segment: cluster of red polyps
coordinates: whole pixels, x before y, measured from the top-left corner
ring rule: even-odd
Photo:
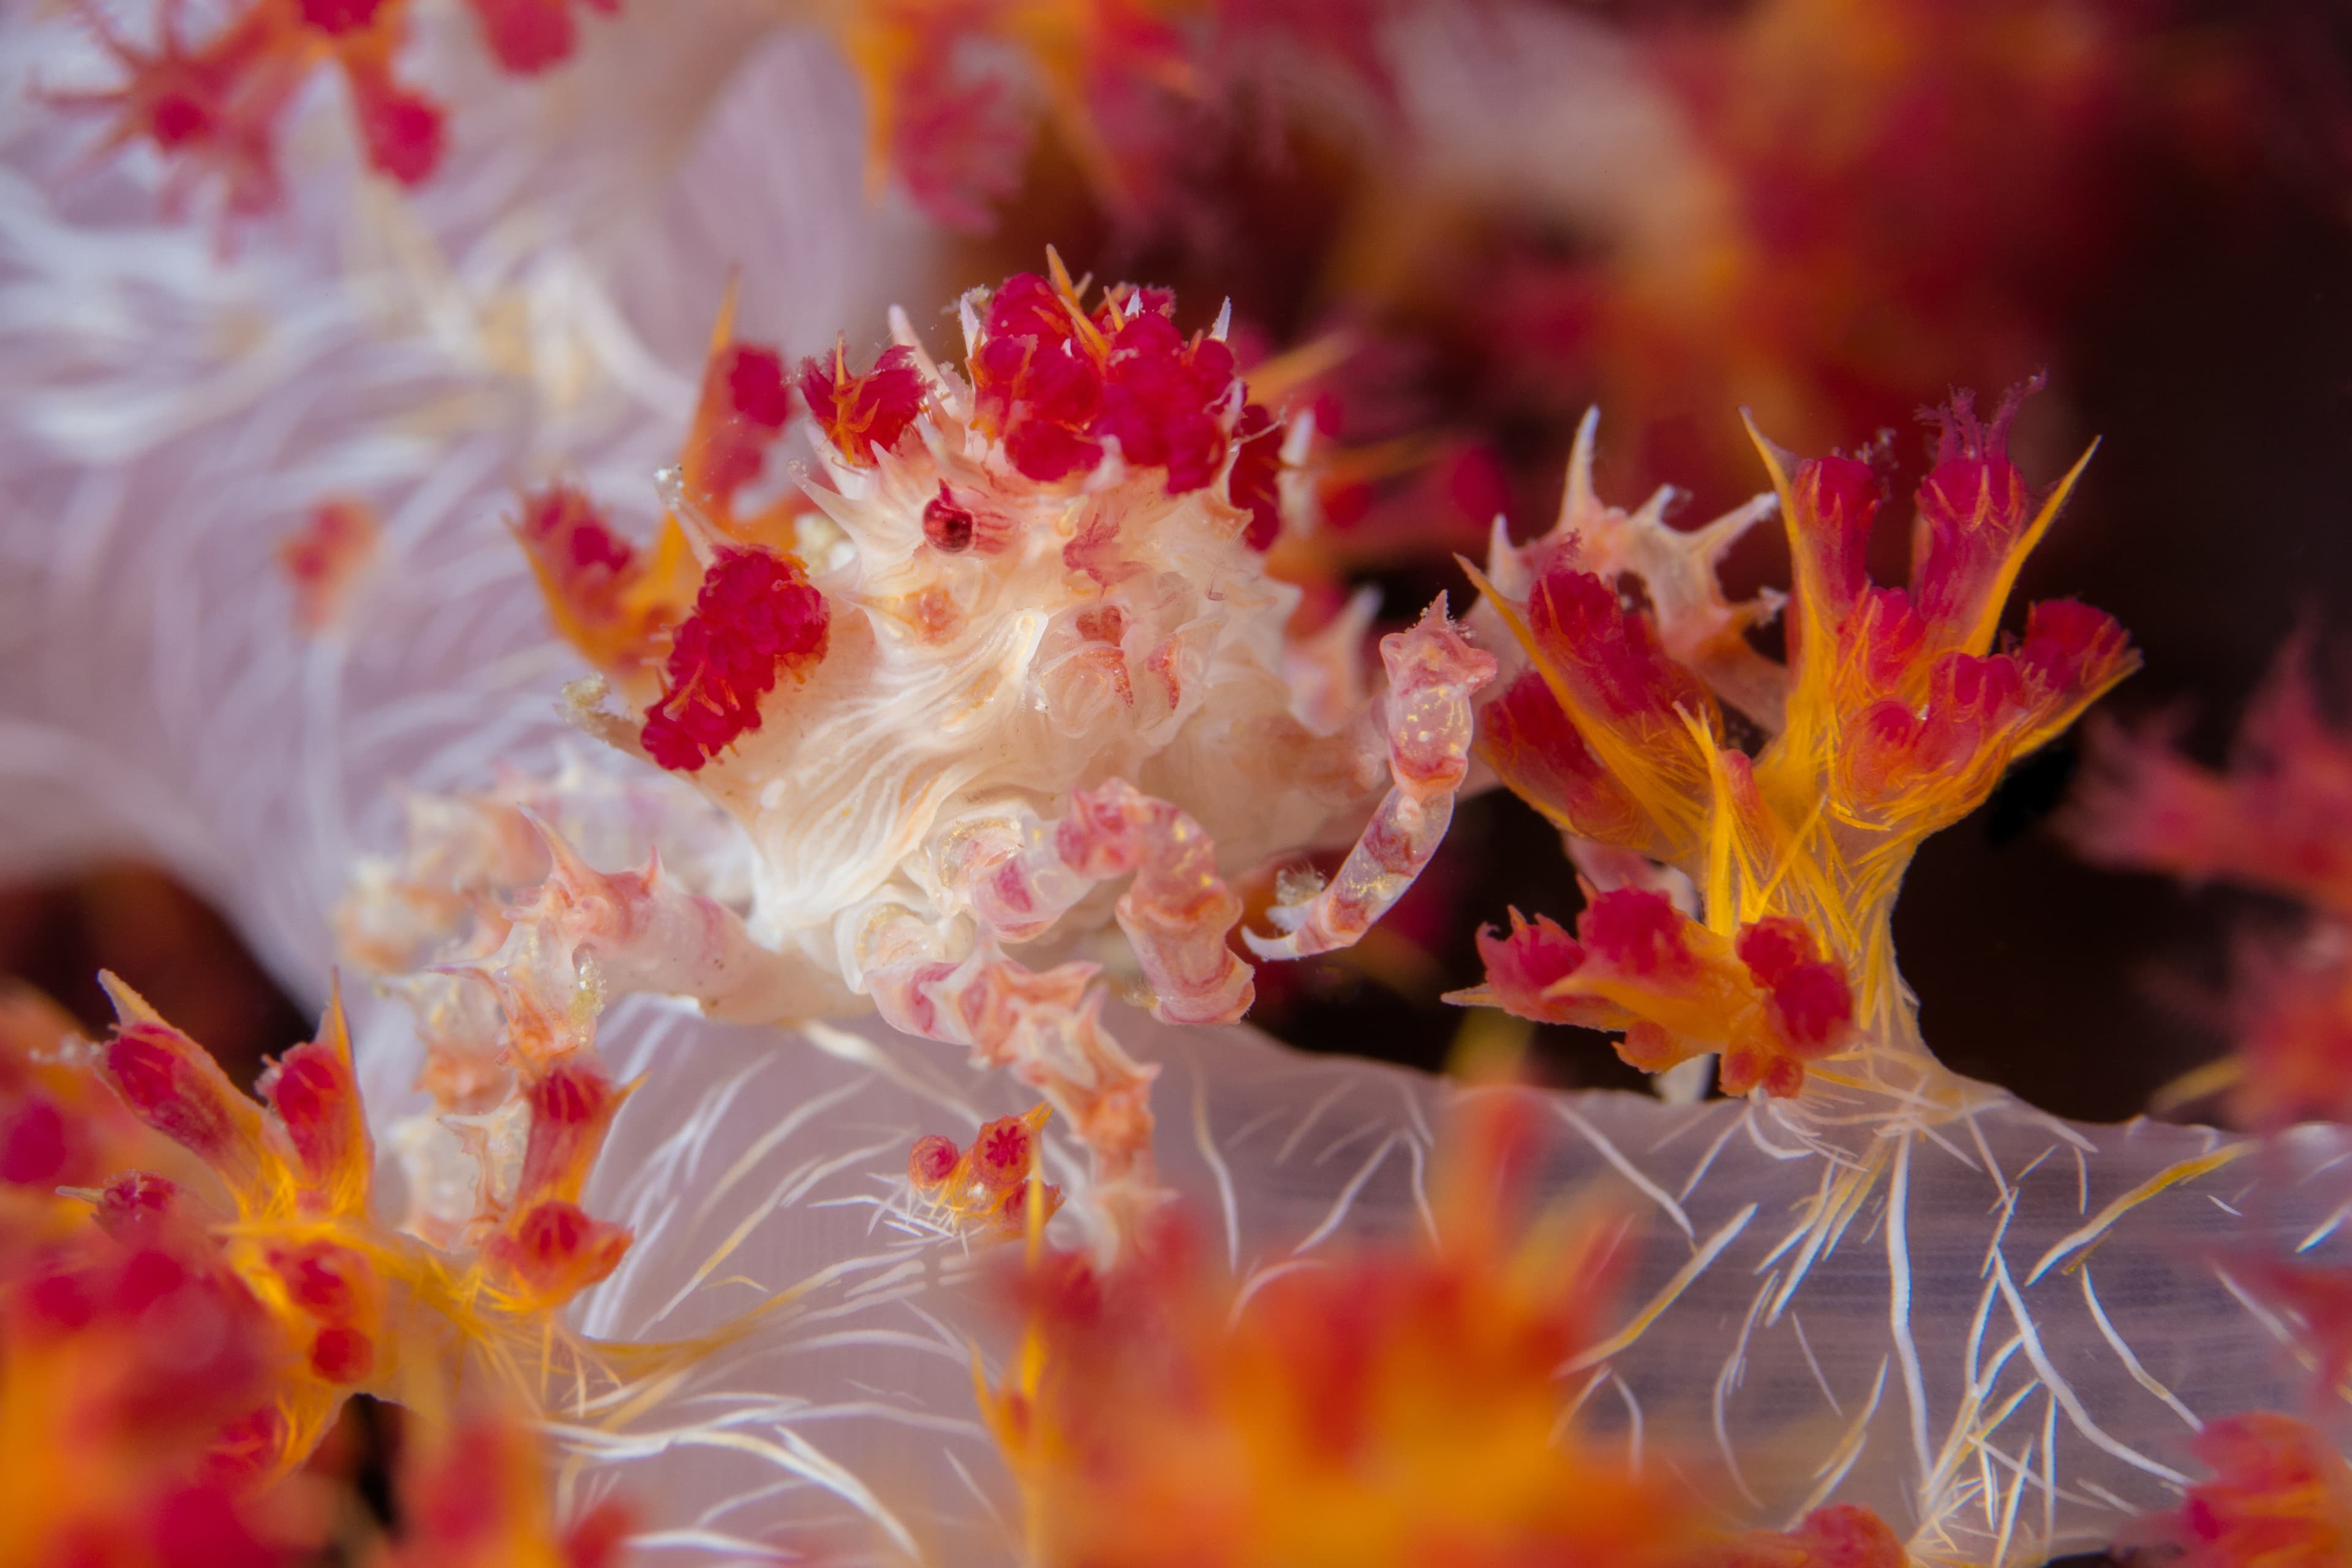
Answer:
[[[52,94],[56,101],[109,110],[114,119],[101,147],[110,152],[144,140],[174,166],[180,185],[218,180],[228,216],[250,216],[274,207],[283,195],[276,150],[281,121],[297,92],[323,66],[340,74],[350,95],[359,136],[371,166],[405,185],[418,185],[436,169],[446,147],[446,108],[400,78],[394,63],[408,33],[409,0],[251,0],[198,44],[182,37],[183,0],[159,0],[153,46],[143,48],[122,35],[91,0],[77,0],[78,9],[124,76],[113,89]],[[494,57],[510,73],[535,73],[569,56],[575,44],[572,0],[470,0]],[[610,14],[618,0],[576,0]]]
[[[680,454],[675,502],[693,527],[692,540],[674,511],[650,548],[641,548],[615,531],[592,498],[561,481],[526,494],[512,529],[534,570],[558,632],[646,711],[638,740],[646,753],[663,767],[691,773],[761,724],[759,703],[786,673],[804,674],[824,656],[831,611],[792,551],[797,504],[791,497],[746,510],[738,500],[765,472],[769,453],[790,420],[793,385],[776,349],[733,339],[731,289],[713,334],[698,406]],[[866,377],[805,360],[795,379],[845,458],[870,461],[873,448],[893,445],[921,404],[920,382],[901,351],[893,351]]]
[[[1514,909],[1507,937],[1482,930],[1477,940],[1488,985],[1461,999],[1488,1001],[1531,1019],[1625,1032],[1620,1053],[1632,1064],[1655,1073],[1707,1051],[1722,1054],[1721,1088],[1739,1095],[1759,1085],[1775,1096],[1793,1095],[1803,1084],[1803,1063],[1831,1055],[1850,1038],[1853,1016],[1853,993],[1843,967],[1824,958],[1819,942],[1801,922],[1780,915],[1748,923],[1731,942],[1682,915],[1663,893],[1625,888],[1598,895],[1581,913],[1574,939],[1546,916],[1531,925]]]
[[[319,1040],[293,1049],[261,1079],[266,1109],[237,1092],[201,1047],[117,985],[125,1023],[98,1059],[100,1072],[140,1121],[201,1160],[223,1190],[235,1221],[173,1184],[139,1174],[116,1181],[100,1209],[183,1218],[193,1235],[205,1237],[273,1320],[294,1361],[277,1371],[276,1405],[285,1420],[272,1458],[290,1462],[306,1453],[347,1394],[360,1390],[403,1398],[424,1387],[445,1400],[478,1341],[536,1338],[575,1293],[610,1273],[629,1243],[628,1232],[583,1214],[577,1201],[622,1094],[591,1060],[575,1057],[521,1065],[528,1133],[511,1196],[488,1205],[457,1254],[444,1254],[395,1234],[373,1215],[373,1157],[340,1007],[331,1007]]]
[[[0,1558],[20,1563],[178,1563],[199,1545],[245,1553],[222,1561],[274,1563],[251,1493],[277,1468],[282,1420],[272,1401],[286,1348],[267,1311],[223,1261],[218,1247],[163,1202],[148,1202],[116,1186],[98,1205],[99,1224],[44,1250],[0,1294],[0,1408],[7,1416],[0,1450],[8,1470],[0,1483]]]
[[[647,712],[640,737],[648,755],[663,767],[691,773],[761,724],[760,703],[786,671],[803,672],[824,657],[831,613],[823,594],[811,584],[796,561],[764,550],[721,547],[702,584],[694,610],[677,629],[667,664],[664,696]]]
[[[871,371],[857,375],[847,369],[845,347],[838,343],[829,361],[814,358],[803,361],[796,378],[803,401],[844,459],[856,465],[872,465],[877,452],[890,450],[922,410],[928,394],[911,348],[898,344],[882,352]]]
[[[1092,471],[1112,441],[1129,468],[1164,469],[1168,494],[1202,490],[1225,474],[1228,452],[1240,441],[1246,462],[1235,464],[1229,498],[1253,514],[1249,542],[1263,549],[1278,525],[1271,483],[1279,464],[1279,438],[1269,412],[1248,402],[1230,350],[1217,338],[1181,336],[1172,321],[1173,296],[1153,289],[1116,288],[1090,315],[1066,284],[1024,273],[1008,279],[990,299],[970,363],[982,423],[1001,438],[1010,460],[1022,475],[1045,484]]]

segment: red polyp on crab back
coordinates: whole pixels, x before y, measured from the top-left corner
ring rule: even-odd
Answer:
[[[781,356],[773,350],[753,344],[731,343],[712,354],[709,363],[688,470],[698,488],[708,496],[722,501],[761,475],[767,450],[790,417],[790,394]]]
[[[1150,309],[1129,319],[1112,339],[1101,412],[1092,430],[1097,437],[1116,439],[1129,468],[1165,468],[1170,494],[1185,494],[1207,486],[1222,469],[1227,447],[1223,409],[1234,385],[1233,354],[1223,342],[1208,339],[1188,346],[1168,316]]]
[[[1100,408],[1102,369],[1079,336],[1076,318],[1051,284],[1031,273],[1009,278],[991,297],[981,342],[970,361],[980,415],[999,432],[1016,468],[1029,478],[1047,483],[1093,463],[1099,448],[1081,433]]]
[[[1091,470],[1112,441],[1129,469],[1163,469],[1169,494],[1189,494],[1213,483],[1223,473],[1242,404],[1233,353],[1220,340],[1182,336],[1172,322],[1173,297],[1167,290],[1117,286],[1091,317],[1081,313],[1075,300],[1042,278],[1024,273],[1009,279],[991,297],[971,366],[982,422],[998,435],[1014,468],[1034,480],[1050,483]],[[1264,549],[1278,525],[1271,481],[1279,461],[1278,443],[1236,479],[1234,501],[1252,512],[1252,543]],[[1262,409],[1247,432],[1265,441],[1273,421]]]
[[[732,343],[710,357],[710,367],[703,377],[703,406],[710,426],[696,464],[703,489],[723,500],[757,479],[767,462],[767,448],[793,413],[793,393],[783,382],[783,356],[754,343]]]
[[[838,343],[829,361],[812,357],[803,361],[796,378],[803,400],[840,453],[853,464],[870,465],[878,452],[890,450],[921,412],[927,393],[911,348],[897,344],[883,352],[869,373],[853,375],[846,368],[845,351]]]
[[[763,550],[723,548],[717,552],[690,616],[678,627],[667,663],[664,695],[647,714],[641,734],[646,752],[660,766],[693,773],[761,722],[760,704],[786,670],[802,670],[824,658],[831,614],[822,593],[808,582],[797,563]]]
[[[1269,412],[1262,405],[1252,403],[1244,405],[1234,434],[1234,458],[1228,479],[1228,498],[1234,507],[1248,513],[1251,520],[1244,534],[1244,542],[1252,550],[1269,551],[1278,538],[1282,523],[1278,481],[1282,467],[1282,437]]]

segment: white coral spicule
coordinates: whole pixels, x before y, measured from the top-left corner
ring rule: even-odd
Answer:
[[[1771,1104],[1670,1106],[1619,1092],[1547,1096],[1558,1135],[1547,1190],[1612,1194],[1640,1218],[1638,1255],[1610,1320],[1627,1331],[1561,1373],[1562,1399],[1654,1463],[1676,1466],[1736,1522],[1782,1526],[1825,1500],[1878,1509],[1928,1562],[2021,1564],[2105,1543],[2137,1512],[2175,1500],[2194,1423],[2239,1409],[2294,1405],[2301,1375],[2268,1318],[2228,1277],[2231,1258],[2287,1250],[2320,1228],[2352,1189],[2352,1138],[2312,1129],[2260,1146],[2150,1121],[2095,1128],[2057,1122],[1988,1088],[1969,1115],[1824,1155]],[[721,1027],[631,1004],[604,1037],[626,1071],[655,1070],[624,1113],[591,1205],[638,1227],[637,1246],[585,1320],[600,1334],[668,1335],[707,1327],[800,1281],[822,1282],[623,1436],[576,1429],[592,1489],[617,1488],[639,1501],[657,1541],[719,1552],[815,1537],[882,1561],[1011,1562],[1019,1507],[975,1413],[970,1346],[1003,1352],[1010,1331],[961,1240],[928,1236],[906,1207],[904,1154],[919,1132],[966,1136],[984,1118],[1025,1107],[1017,1091],[871,1023],[812,1042]],[[1241,1278],[1302,1265],[1362,1237],[1409,1234],[1432,1223],[1422,1184],[1454,1089],[1418,1074],[1289,1052],[1244,1029],[1173,1029],[1122,1009],[1114,1024],[1161,1064],[1159,1165]],[[1084,1162],[1055,1141],[1048,1174],[1080,1182]],[[2184,1167],[2189,1173],[2136,1202],[2135,1189]]]

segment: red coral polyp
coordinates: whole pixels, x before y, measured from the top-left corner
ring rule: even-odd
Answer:
[[[2234,1416],[2206,1427],[2195,1441],[2196,1453],[2215,1473],[2191,1489],[2176,1522],[2176,1543],[2185,1549],[2181,1568],[2317,1568],[2343,1562],[2352,1550],[2352,1472],[2324,1434],[2300,1420],[2277,1413],[2257,1412]]]
[[[589,1215],[575,1204],[558,1199],[534,1205],[485,1247],[485,1257],[506,1271],[521,1287],[546,1300],[562,1300],[608,1277],[618,1265],[632,1241],[632,1232]]]
[[[569,58],[576,47],[576,25],[571,11],[572,0],[469,0],[491,54],[503,69],[514,75],[534,75]],[[608,15],[617,12],[619,0],[582,0],[592,8]]]
[[[1128,321],[1112,339],[1101,412],[1094,426],[1097,437],[1118,441],[1122,458],[1130,467],[1165,468],[1170,494],[1183,494],[1204,488],[1221,472],[1226,454],[1227,408],[1234,384],[1233,355],[1223,342],[1206,339],[1187,346],[1168,317],[1149,311]]]
[[[203,41],[191,47],[179,36],[184,0],[163,0],[155,47],[141,49],[118,35],[91,0],[79,0],[80,13],[124,73],[121,84],[110,89],[48,95],[59,104],[110,110],[115,117],[103,151],[146,139],[174,163],[178,183],[214,178],[223,185],[226,213],[240,217],[269,210],[281,199],[276,145],[285,114],[308,79],[323,66],[343,75],[362,150],[371,167],[411,187],[436,172],[446,150],[446,112],[437,101],[399,80],[394,63],[405,40],[409,0],[246,0]],[[540,71],[572,54],[576,43],[571,0],[471,0],[490,50],[503,68],[519,75]],[[609,15],[618,0],[579,0]]]
[[[1917,556],[1913,564],[1914,591],[1929,618],[1971,616],[2000,581],[2002,565],[2032,520],[2036,500],[2006,449],[2009,430],[2022,402],[2044,384],[2038,375],[2005,393],[1991,421],[1980,422],[1974,412],[1973,395],[1963,390],[1926,416],[1939,431],[1935,465],[1916,492],[1919,521]]]
[[[1818,942],[1802,922],[1788,917],[1769,917],[1745,927],[1735,942],[1735,951],[1754,982],[1767,993],[1769,1012],[1777,1033],[1795,1050],[1822,1049],[1840,1042],[1854,1019],[1853,991],[1843,967],[1822,957]]]
[[[1271,414],[1260,404],[1245,404],[1234,431],[1234,458],[1228,479],[1228,498],[1234,507],[1248,513],[1251,520],[1242,537],[1249,548],[1261,552],[1271,549],[1280,534],[1282,522],[1278,482],[1282,466],[1282,438]]]
[[[898,344],[883,352],[870,372],[856,375],[847,370],[845,349],[837,344],[829,361],[814,358],[803,361],[796,377],[803,399],[841,455],[855,465],[870,466],[877,453],[892,449],[923,408],[927,392],[911,348]]]
[[[341,71],[351,97],[356,128],[370,164],[404,184],[418,184],[437,168],[446,144],[444,111],[436,101],[397,80],[392,63],[406,35],[405,0],[300,0],[299,4],[247,5],[198,46],[184,45],[178,33],[179,4],[165,4],[159,14],[159,41],[152,52],[129,45],[87,6],[83,13],[126,75],[121,86],[103,92],[59,95],[59,101],[116,110],[108,150],[143,137],[179,164],[182,179],[213,177],[222,181],[230,215],[251,215],[276,205],[279,196],[275,145],[284,114],[307,79],[322,64]]]
[[[1044,278],[1024,274],[1010,279],[991,297],[971,366],[981,417],[999,434],[1013,467],[1028,479],[1047,483],[1090,472],[1113,443],[1129,468],[1163,470],[1168,494],[1188,494],[1219,479],[1237,435],[1265,447],[1233,481],[1233,503],[1250,512],[1249,537],[1256,549],[1270,545],[1278,524],[1273,481],[1280,461],[1273,418],[1262,408],[1250,419],[1231,351],[1218,339],[1180,334],[1172,321],[1173,297],[1163,290],[1119,286],[1091,316]]]
[[[1547,573],[1538,583],[1528,602],[1528,622],[1537,644],[1570,675],[1580,699],[1610,721],[1670,719],[1678,707],[1696,715],[1706,711],[1709,702],[1698,680],[1665,654],[1648,618],[1627,611],[1614,590],[1591,573],[1559,566]]]
[[[773,349],[736,342],[713,354],[707,366],[701,405],[697,420],[698,441],[688,470],[698,490],[721,501],[761,475],[767,449],[788,421],[790,395],[782,360]]]
[[[420,185],[438,166],[446,146],[446,112],[426,95],[403,88],[383,71],[353,69],[347,73],[362,142],[372,166],[406,186]]]
[[[1664,894],[1628,888],[1605,893],[1593,900],[1578,921],[1578,936],[1590,952],[1626,973],[1644,976],[1673,973],[1689,968],[1693,957],[1683,937],[1683,928],[1689,923]]]
[[[1509,909],[1510,930],[1507,936],[1498,935],[1492,927],[1483,928],[1476,935],[1476,947],[1486,969],[1489,984],[1505,994],[1534,1000],[1541,998],[1550,986],[1576,972],[1584,963],[1584,951],[1575,939],[1549,916],[1540,915],[1530,924],[1517,908]]]
[[[706,575],[693,612],[678,628],[667,665],[664,694],[648,712],[640,735],[646,752],[660,766],[681,772],[695,772],[761,723],[761,703],[786,671],[802,672],[824,658],[831,614],[823,595],[810,584],[797,563],[764,550],[721,547]]]
[[[373,25],[386,0],[299,0],[302,20],[311,27],[331,36],[340,36],[362,30]]]

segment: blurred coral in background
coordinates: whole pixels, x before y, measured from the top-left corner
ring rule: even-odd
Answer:
[[[2352,582],[2339,512],[2352,489],[2352,16],[2332,4],[2089,0],[36,0],[0,26],[0,1564],[853,1563],[1654,1564],[1659,1568],[2011,1567],[2109,1547],[2230,1568],[2342,1562],[2347,1549],[2352,754],[2328,676]],[[2225,718],[2300,616],[2227,757]]]

